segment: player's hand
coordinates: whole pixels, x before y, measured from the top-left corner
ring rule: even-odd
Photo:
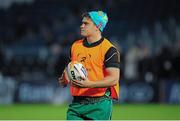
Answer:
[[[58,81],[60,85],[64,87],[67,86],[67,85],[64,80],[63,78],[63,74],[62,73],[61,77],[58,78]]]
[[[67,86],[68,83],[70,82],[68,77],[66,69],[65,69],[62,75],[60,75],[62,76],[58,78],[58,81],[60,85],[64,87]]]
[[[82,80],[81,81],[77,80],[71,80],[71,84],[74,86],[84,88],[88,88],[92,87],[93,83],[93,81],[91,81],[87,78],[82,78]]]

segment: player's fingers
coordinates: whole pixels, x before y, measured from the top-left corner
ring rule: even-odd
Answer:
[[[80,77],[80,80],[84,80],[83,81],[87,79],[83,77]]]
[[[58,82],[60,85],[65,86],[66,85],[64,81],[63,76],[62,76],[58,78]]]
[[[61,75],[58,79],[58,81],[62,80],[63,79],[63,75]]]
[[[60,83],[64,82],[63,81],[62,78],[59,78],[58,81]]]
[[[80,82],[80,81],[75,80],[71,80],[71,82],[74,86],[83,87],[83,86]]]

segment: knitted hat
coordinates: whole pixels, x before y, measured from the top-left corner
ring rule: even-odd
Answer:
[[[98,29],[102,32],[104,29],[108,21],[108,18],[106,13],[102,11],[91,11],[87,13],[89,14],[87,15],[89,15],[91,19],[97,27],[98,28],[100,28]]]

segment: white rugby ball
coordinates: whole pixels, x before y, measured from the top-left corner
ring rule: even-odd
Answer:
[[[70,80],[77,80],[82,81],[82,78],[87,78],[87,73],[86,68],[83,66],[84,65],[76,61],[72,61],[74,62],[70,62],[68,65],[67,70],[68,76]]]

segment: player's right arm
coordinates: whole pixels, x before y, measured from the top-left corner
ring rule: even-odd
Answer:
[[[63,72],[59,78],[58,79],[59,84],[64,87],[67,86],[70,81],[68,77],[67,70],[67,66],[68,64],[71,60],[71,47],[70,49],[69,53],[70,51],[69,56],[69,60],[68,58],[67,63]]]
[[[61,76],[61,77],[58,78],[58,81],[60,85],[64,87],[67,86],[67,85],[70,81],[67,74],[67,69],[66,68],[68,67],[66,67],[63,72]]]

